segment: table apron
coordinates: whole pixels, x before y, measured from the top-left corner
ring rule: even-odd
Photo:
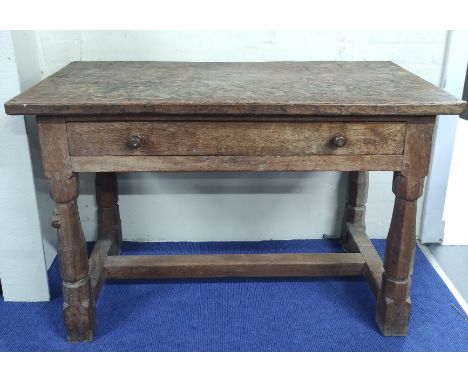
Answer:
[[[68,146],[73,172],[177,171],[341,171],[378,170],[396,171],[401,170],[407,123],[399,121],[233,121],[100,121],[66,122]]]
[[[345,156],[323,155],[312,155],[308,156],[182,156],[75,156],[70,158],[73,172],[194,172],[215,171],[238,172],[245,171],[249,172],[272,171],[401,171],[403,155],[351,155]]]

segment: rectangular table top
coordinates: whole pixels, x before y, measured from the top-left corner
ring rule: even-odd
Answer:
[[[73,62],[5,104],[7,114],[57,115],[122,114],[157,113],[184,114],[272,115],[418,115],[459,114],[464,112],[466,103],[391,62],[279,62],[231,63],[153,62],[130,62],[101,61],[97,62]]]

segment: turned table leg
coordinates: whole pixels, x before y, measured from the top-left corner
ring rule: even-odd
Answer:
[[[57,219],[54,223],[58,233],[58,252],[61,276],[63,281],[62,285],[64,302],[63,308],[67,339],[74,342],[92,340],[96,324],[95,303],[89,273],[89,267],[86,242],[82,231],[76,199],[78,195],[79,186],[77,176],[73,175],[70,179],[49,179],[50,193],[56,204]]]
[[[351,239],[349,233],[349,225],[361,230],[365,231],[365,216],[368,191],[368,183],[369,181],[368,172],[364,171],[353,171],[348,173],[347,188],[346,202],[342,229],[341,240],[343,248],[347,251],[354,251],[355,249],[350,241]]]
[[[92,340],[96,325],[95,300],[89,273],[89,264],[86,243],[81,226],[77,203],[79,192],[79,184],[77,174],[72,171],[65,122],[58,118],[38,118],[38,129],[44,173],[49,182],[49,192],[56,204],[56,214],[53,224],[58,233],[58,254],[62,279],[64,304],[63,309],[67,339],[74,342]]]
[[[101,238],[110,233],[115,233],[115,244],[112,248],[110,255],[119,255],[121,246],[122,238],[121,225],[118,201],[118,190],[116,173],[96,173],[95,183],[96,187],[96,198],[98,206],[98,236]]]
[[[377,322],[383,334],[391,336],[403,336],[407,333],[411,304],[410,296],[411,276],[413,266],[415,246],[416,204],[422,188],[421,179],[412,177],[407,179],[398,172],[394,177],[393,191],[396,195],[391,224],[387,238],[384,265],[384,272],[382,280],[382,285],[377,302]],[[410,195],[409,189],[418,189],[417,194]]]
[[[416,241],[415,229],[416,225],[416,219],[417,199],[422,195],[425,176],[427,175],[431,145],[433,124],[408,124],[402,170],[394,173],[393,184],[393,192],[395,196],[395,202],[385,250],[384,269],[381,288],[378,294],[377,303],[376,322],[385,336],[403,336],[407,334],[411,307],[410,291]]]

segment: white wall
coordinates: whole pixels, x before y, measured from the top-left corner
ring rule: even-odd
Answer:
[[[4,299],[10,301],[40,301],[49,299],[49,293],[43,247],[30,156],[24,121],[21,116],[8,116],[0,109],[0,141],[2,145],[0,152],[0,277],[3,289]],[[20,89],[11,33],[7,31],[0,31],[0,100],[1,104],[19,93]]]
[[[438,117],[434,134],[429,173],[427,180],[420,229],[420,238],[423,243],[436,243],[446,241],[447,231],[444,227],[446,218],[444,210],[444,206],[449,200],[447,189],[450,179],[452,155],[454,150],[455,138],[459,117],[455,115],[443,115]],[[462,98],[467,70],[468,56],[468,30],[462,31],[449,31],[447,39],[444,66],[440,85],[448,92],[457,97]],[[456,227],[457,221],[452,219],[451,227]]]
[[[119,175],[124,239],[158,241],[189,240],[243,240],[319,238],[323,235],[338,236],[344,193],[344,179],[339,173],[306,173],[220,174],[206,173],[184,174],[157,174],[153,173]],[[280,60],[391,60],[435,84],[439,84],[444,55],[446,31],[381,32],[286,31],[276,32],[248,31],[239,32],[219,31],[110,31],[79,32],[73,31],[39,31],[35,32],[15,32],[15,46],[26,47],[18,57],[21,80],[48,76],[72,60],[163,60],[186,61],[257,61]],[[369,235],[374,238],[384,238],[387,233],[393,205],[393,195],[391,191],[391,173],[371,173],[367,221]],[[81,176],[82,192],[79,201],[84,230],[88,240],[95,239],[96,227],[93,179],[88,173]],[[46,201],[40,199],[41,211],[49,208]]]
[[[446,199],[444,213],[444,218],[445,222],[443,244],[446,245],[461,245],[468,246],[468,226],[466,223],[466,217],[468,214],[468,204],[466,200],[468,193],[468,179],[466,175],[466,166],[468,162],[468,152],[466,149],[466,142],[468,142],[468,121],[463,119],[459,118],[455,136],[453,154],[448,182]]]
[[[30,149],[30,153],[39,215],[46,265],[48,269],[57,253],[56,248],[57,233],[50,225],[54,204],[49,195],[47,181],[43,174],[42,168],[36,127],[35,120],[33,116],[27,116],[25,120]],[[26,90],[47,76],[43,72],[40,58],[42,57],[38,34],[32,30],[25,32],[14,32],[12,33],[16,59],[16,64],[19,76],[20,91]]]

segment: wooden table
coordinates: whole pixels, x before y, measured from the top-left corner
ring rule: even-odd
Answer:
[[[433,127],[436,114],[462,114],[466,104],[391,62],[279,62],[255,63],[94,62],[74,62],[5,104],[7,114],[36,115],[44,171],[58,212],[53,224],[58,230],[58,251],[63,282],[65,327],[69,341],[92,341],[96,324],[95,305],[104,279],[232,277],[347,276],[364,275],[377,301],[377,322],[384,336],[401,336],[407,333],[410,310],[410,283],[415,243],[416,200],[421,196],[429,162]],[[133,171],[349,171],[346,206],[341,238],[345,253],[176,256],[119,256],[122,237],[119,213],[116,173]],[[365,232],[365,208],[369,170],[394,170],[393,191],[396,197],[383,264]],[[82,230],[76,201],[79,194],[78,172],[96,172],[99,237],[89,258]]]

